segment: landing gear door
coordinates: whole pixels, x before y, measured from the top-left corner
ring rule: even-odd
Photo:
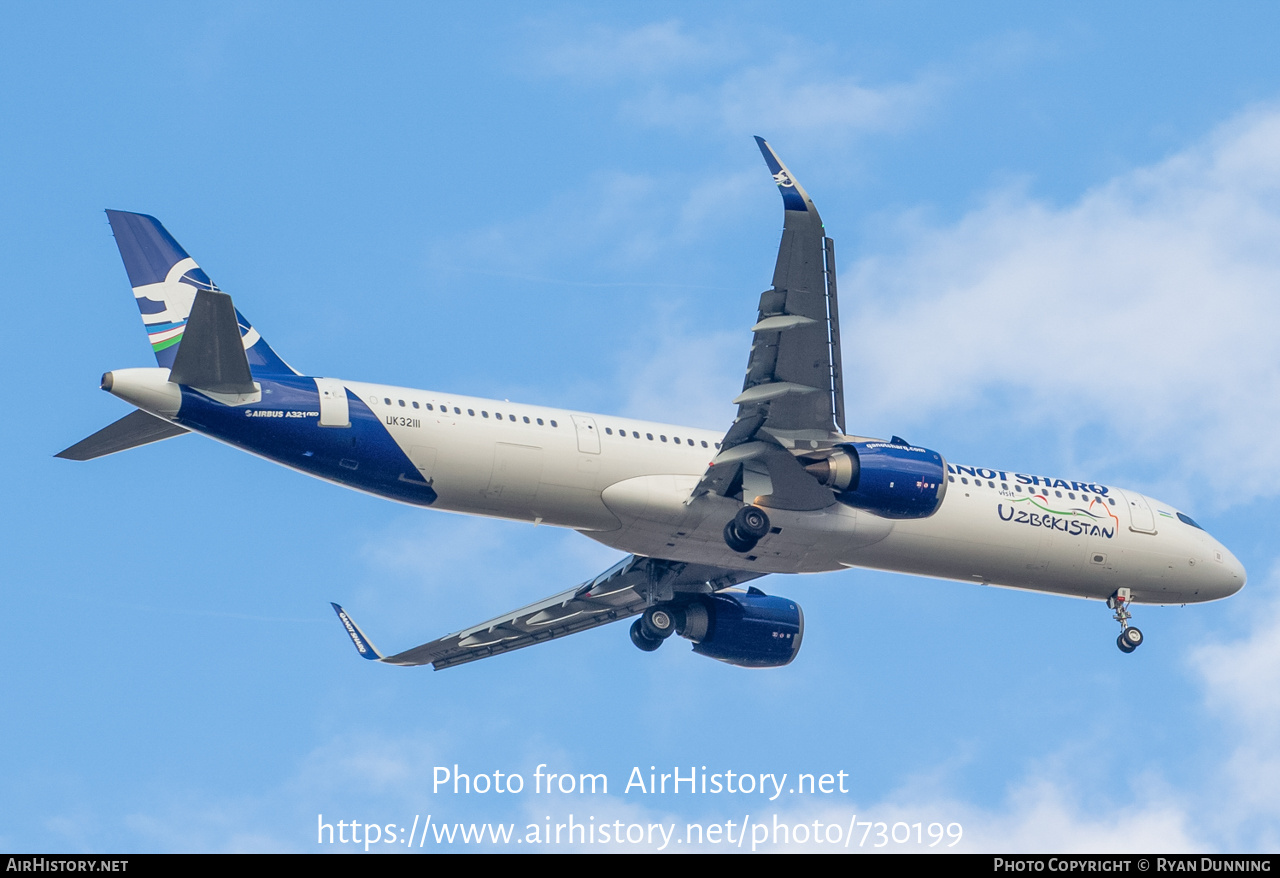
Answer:
[[[573,415],[572,419],[575,426],[579,451],[584,453],[599,454],[601,449],[599,434],[593,418]]]
[[[320,410],[319,423],[320,427],[350,427],[349,409],[347,391],[340,380],[328,378],[316,378]]]

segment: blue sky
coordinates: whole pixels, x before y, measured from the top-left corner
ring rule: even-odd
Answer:
[[[600,822],[849,821],[963,824],[962,850],[1275,850],[1280,842],[1280,596],[1274,544],[1280,435],[1280,67],[1272,44],[1280,12],[1274,5],[799,4],[782,16],[775,5],[486,5],[470,12],[391,4],[358,11],[335,4],[45,5],[8,11],[0,42],[1,269],[11,310],[2,356],[10,387],[4,492],[0,849],[52,851],[329,850],[316,844],[317,817],[373,824],[435,822]],[[1119,654],[1109,613],[1097,603],[861,571],[762,582],[804,605],[808,630],[797,662],[771,673],[720,666],[674,643],[649,656],[633,648],[621,624],[439,674],[359,662],[327,604],[342,601],[380,647],[401,649],[563,589],[608,567],[618,555],[573,533],[411,509],[320,483],[193,436],[82,465],[51,456],[127,411],[95,386],[102,371],[152,362],[102,209],[140,210],[159,217],[287,360],[308,372],[723,428],[731,422],[758,292],[769,282],[780,226],[780,201],[750,137],[766,136],[813,196],[839,249],[849,427],[870,434],[897,433],[960,462],[1130,486],[1185,508],[1240,557],[1251,577],[1242,594],[1212,606],[1137,609],[1148,642],[1132,657]],[[757,773],[849,773],[848,794],[668,796],[623,791],[635,766]],[[437,765],[467,771],[605,773],[608,795],[455,795],[431,790]]]

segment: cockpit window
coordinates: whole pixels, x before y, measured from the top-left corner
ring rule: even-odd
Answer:
[[[1189,525],[1203,530],[1203,528],[1196,522],[1188,516],[1180,512],[1176,513],[1178,519]]]

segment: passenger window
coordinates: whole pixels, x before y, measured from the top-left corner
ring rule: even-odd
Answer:
[[[606,434],[608,435],[612,435],[612,430],[610,427],[606,427]]]
[[[469,408],[467,411],[469,415],[470,416],[474,417],[475,416],[475,412],[474,410]]]
[[[413,401],[411,406],[415,409],[419,409],[420,407],[418,401]]]
[[[664,444],[668,441],[666,436],[664,435],[660,435],[660,439]]]
[[[391,405],[391,401],[390,398],[384,398],[384,403],[389,406]]]
[[[654,437],[652,433],[646,433],[646,438],[651,441],[655,438]]]
[[[963,477],[962,476],[961,482],[962,484],[967,485],[969,484],[968,479]]]
[[[513,413],[508,416],[509,417],[509,421],[514,422],[516,421],[516,417]],[[527,417],[526,420],[527,422]]]
[[[949,482],[953,483],[956,481],[955,480],[954,476],[949,476],[948,478]]]
[[[639,434],[637,431],[633,431],[632,434],[633,438],[637,438],[636,439],[640,438]]]
[[[551,421],[550,419],[550,424],[553,428],[558,427],[556,420],[552,419]]]
[[[527,424],[531,422],[528,416],[524,416],[523,418],[523,422]]]
[[[537,425],[544,425],[544,422],[542,418],[538,418],[536,419]]]
[[[481,410],[483,411],[481,413],[484,418],[489,418],[489,413],[486,411]]]
[[[701,445],[703,448],[707,448],[708,444],[705,440],[701,440]]]
[[[453,410],[455,414],[461,415],[461,411],[460,408],[455,406]]]
[[[405,407],[406,403],[403,399],[398,400],[399,407]]]

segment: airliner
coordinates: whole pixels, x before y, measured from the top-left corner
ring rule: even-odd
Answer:
[[[1131,654],[1144,636],[1131,622],[1134,604],[1184,604],[1222,599],[1241,590],[1247,577],[1240,561],[1185,513],[1136,491],[1074,478],[949,463],[940,453],[893,436],[886,440],[846,431],[835,251],[813,202],[767,142],[755,138],[783,199],[784,227],[771,285],[759,297],[754,323],[742,331],[751,341],[736,417],[725,432],[330,377],[304,375],[285,362],[156,218],[108,209],[106,213],[158,364],[154,366],[105,372],[100,387],[136,408],[130,414],[56,455],[83,461],[194,432],[326,481],[415,506],[571,528],[626,555],[608,571],[553,596],[396,654],[381,653],[339,604],[332,607],[361,657],[393,665],[448,668],[631,617],[630,638],[639,649],[653,652],[674,634],[692,642],[693,652],[740,667],[780,667],[796,658],[804,636],[804,615],[798,603],[750,585],[765,576],[868,568],[1104,601],[1120,626],[1117,646]]]

